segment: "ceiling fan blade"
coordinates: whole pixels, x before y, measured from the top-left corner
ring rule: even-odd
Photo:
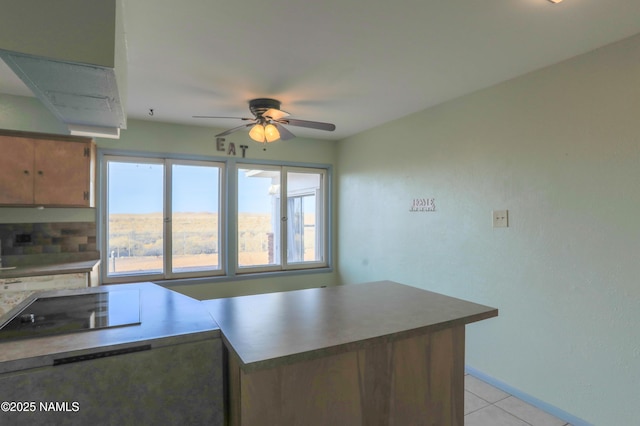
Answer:
[[[192,116],[192,118],[202,118],[221,119],[230,119],[249,120],[255,120],[255,118],[238,117],[218,116]]]
[[[249,123],[251,124],[244,124],[225,131],[214,136],[216,137],[220,137],[228,135],[236,131],[240,130],[244,128],[249,127],[254,125],[254,123]]]
[[[313,121],[302,120],[286,118],[287,119],[282,119],[277,121],[282,124],[286,124],[294,126],[304,127],[321,130],[331,131],[335,130],[335,125],[330,123],[326,123]]]
[[[267,110],[262,114],[263,117],[268,118],[272,120],[279,120],[283,118],[288,117],[290,114],[285,111],[277,109],[271,108]]]
[[[278,130],[280,134],[280,139],[285,140],[287,140],[295,138],[295,135],[292,133],[282,125],[280,123],[274,122],[273,124],[275,125]]]

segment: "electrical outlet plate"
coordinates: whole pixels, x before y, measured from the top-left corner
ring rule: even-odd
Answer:
[[[504,227],[508,227],[508,210],[494,210],[492,215],[493,219],[493,227],[495,228]]]

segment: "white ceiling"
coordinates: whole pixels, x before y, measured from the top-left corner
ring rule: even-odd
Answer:
[[[340,139],[386,122],[594,49],[640,32],[640,0],[567,0],[555,5],[546,0],[315,0],[254,0],[232,1],[192,0],[123,0],[125,33],[128,55],[128,118],[230,128],[242,124],[238,121],[194,119],[191,115],[249,116],[248,100],[259,97],[275,97],[294,118],[336,123],[336,132],[289,127],[296,135],[318,138]],[[5,65],[0,64],[0,93],[33,96],[23,84]]]

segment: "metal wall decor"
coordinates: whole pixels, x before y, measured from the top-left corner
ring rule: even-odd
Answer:
[[[435,200],[434,198],[413,198],[411,204],[409,212],[436,212]]]

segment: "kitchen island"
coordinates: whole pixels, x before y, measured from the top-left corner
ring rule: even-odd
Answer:
[[[32,298],[47,299],[51,297],[96,297],[100,303],[90,314],[88,329],[58,335],[0,339],[0,400],[10,403],[0,415],[0,424],[165,424],[169,425],[200,424],[224,425],[223,391],[223,354],[219,328],[199,301],[151,283],[102,286],[79,290],[63,290],[40,293],[24,301],[10,312],[8,317],[30,315]],[[115,317],[123,316],[123,312],[133,311],[133,318],[118,326],[113,326],[109,317],[105,328],[93,328],[104,319],[106,309]],[[73,326],[79,312],[69,309],[75,302],[64,305]],[[51,318],[62,316],[56,311],[51,311]],[[34,327],[41,321],[36,313]],[[43,327],[47,327],[47,319],[43,318]]]
[[[459,425],[464,424],[464,352],[466,324],[497,316],[497,309],[388,281],[202,301],[220,327],[228,358],[227,368],[228,382],[227,408],[230,425]]]

